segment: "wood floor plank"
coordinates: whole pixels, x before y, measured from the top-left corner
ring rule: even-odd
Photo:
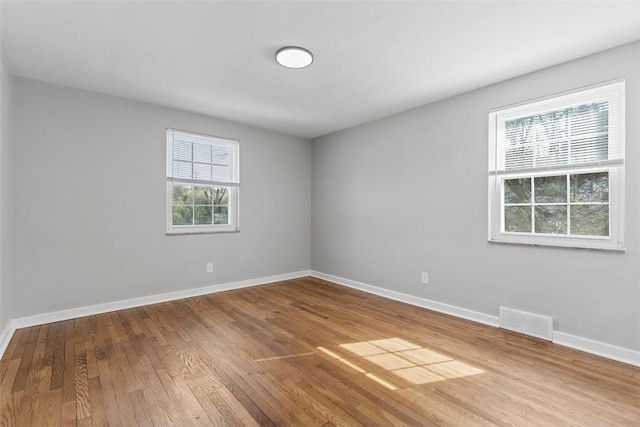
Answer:
[[[47,425],[51,427],[60,426],[62,425],[62,389],[58,389],[53,391],[49,391],[43,399],[44,401],[44,411],[41,415],[42,419],[47,421]]]
[[[15,331],[13,336],[5,353],[10,355],[11,359],[21,359],[23,355],[29,335],[31,332],[31,328],[23,328]]]
[[[399,303],[313,278],[304,278],[16,330],[0,363],[0,426],[154,426],[158,425],[205,426],[546,426],[637,426],[640,419],[640,369],[532,338]]]
[[[100,381],[100,389],[99,393],[104,404],[104,408],[105,416],[108,422],[116,425],[123,424],[123,419],[120,417],[126,414],[126,410],[120,411],[117,398],[114,390],[115,385],[111,378],[111,374],[107,360],[98,360],[98,378]],[[96,402],[98,406],[96,407],[100,408],[99,402]],[[97,417],[95,421],[99,421]]]
[[[195,415],[195,422],[199,424],[201,422],[209,423],[215,425],[224,425],[225,423],[222,415],[217,407],[203,397],[195,395],[187,382],[187,380],[181,376],[171,377],[172,383],[181,397],[181,400],[186,407],[186,410]]]
[[[23,391],[13,392],[8,392],[8,391],[1,395],[2,399],[2,404],[0,407],[0,425],[5,426],[17,426],[23,409],[21,405],[23,401]]]
[[[206,425],[210,422],[207,414],[190,391],[185,393],[183,392],[188,387],[180,388],[166,370],[157,370],[158,376],[165,392],[167,401],[165,405],[161,403],[163,407],[168,407],[167,416],[170,425]]]
[[[64,401],[64,397],[63,395],[63,400],[61,408],[61,412],[62,424],[66,426],[77,425],[76,410],[76,401]],[[40,424],[23,424],[26,425],[32,425],[36,426]],[[64,395],[64,390],[62,394]]]
[[[76,353],[75,340],[76,329],[75,329],[75,320],[64,321],[65,334],[64,338],[65,342],[64,347],[63,373],[61,378],[62,382],[63,399],[64,405],[72,401],[74,409],[73,412],[75,420],[75,401],[76,397],[75,382],[75,372],[76,362],[75,357]],[[66,410],[63,415],[71,412]]]
[[[63,384],[65,360],[64,353],[65,355],[65,328],[63,322],[57,322],[50,325],[51,326],[48,345],[51,349],[51,367],[52,371],[51,375],[50,390],[62,389]]]
[[[89,393],[89,398],[91,413],[91,421],[93,426],[106,426],[108,423],[104,403],[102,390],[100,377],[98,375],[88,379]]]
[[[91,417],[91,412],[92,414],[89,392],[89,380],[87,374],[86,352],[83,350],[79,351],[76,351],[75,390],[76,394],[76,407],[77,419],[80,420]]]
[[[20,360],[21,360],[19,368],[15,378],[11,392],[13,393],[24,390],[31,367],[39,333],[39,327],[29,328],[28,336],[23,348],[23,352],[21,352]]]
[[[19,369],[21,363],[21,359],[13,359],[7,358],[6,362],[7,368],[5,371],[0,383],[0,404],[1,408],[11,400],[13,400],[13,394],[15,393],[10,392],[10,388],[14,381]]]
[[[98,328],[97,325],[97,320],[95,316],[91,316],[82,319],[81,327],[83,344],[85,349],[86,357],[87,378],[90,379],[94,378],[98,376],[97,360],[98,356],[98,348],[102,348],[102,344],[96,333]]]

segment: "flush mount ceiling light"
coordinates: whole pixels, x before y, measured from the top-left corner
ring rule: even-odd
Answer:
[[[289,46],[281,48],[277,51],[275,57],[277,62],[283,67],[297,69],[309,66],[313,61],[313,56],[311,52],[305,48],[294,46]]]

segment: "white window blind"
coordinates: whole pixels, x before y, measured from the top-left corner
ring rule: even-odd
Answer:
[[[186,183],[222,184],[235,186],[239,184],[238,168],[233,163],[237,155],[237,142],[220,138],[200,136],[173,130],[169,130],[172,145],[171,150],[172,154],[171,161],[168,165],[167,177]]]
[[[624,82],[615,82],[576,93],[571,93],[518,106],[495,112],[496,137],[494,158],[492,171],[497,174],[542,170],[586,168],[601,165],[622,164],[624,156],[623,138],[621,134],[621,101],[624,91]]]

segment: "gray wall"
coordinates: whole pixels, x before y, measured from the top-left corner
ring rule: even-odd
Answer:
[[[11,223],[11,197],[12,145],[11,141],[12,107],[12,78],[7,69],[4,58],[0,53],[0,338],[12,317],[11,306],[11,246],[12,242]]]
[[[265,131],[207,117],[25,79],[14,77],[14,257],[13,318],[138,297],[305,270],[310,268],[310,142],[305,139]],[[167,127],[232,138],[240,141],[240,233],[175,236],[165,236],[165,132]],[[214,262],[213,274],[205,274],[205,262]]]
[[[556,330],[634,350],[640,350],[640,260],[639,256],[640,148],[640,43],[635,43],[544,70],[320,138],[312,141],[312,269],[321,272],[497,316],[501,305],[554,317]],[[620,77],[626,77],[626,254],[583,250],[487,244],[487,160],[488,110],[499,107]],[[420,285],[421,271],[429,272],[431,285]]]

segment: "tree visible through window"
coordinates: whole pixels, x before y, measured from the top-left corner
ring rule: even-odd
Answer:
[[[609,236],[609,195],[608,172],[574,174],[508,179],[504,179],[504,228],[506,232],[516,232],[589,236]]]
[[[624,122],[624,82],[620,81],[559,96],[490,112],[489,189],[490,221],[489,239],[494,241],[621,249],[623,230]]]
[[[229,225],[229,187],[213,187],[186,185],[174,184],[173,189],[172,212],[173,226],[198,225]]]

